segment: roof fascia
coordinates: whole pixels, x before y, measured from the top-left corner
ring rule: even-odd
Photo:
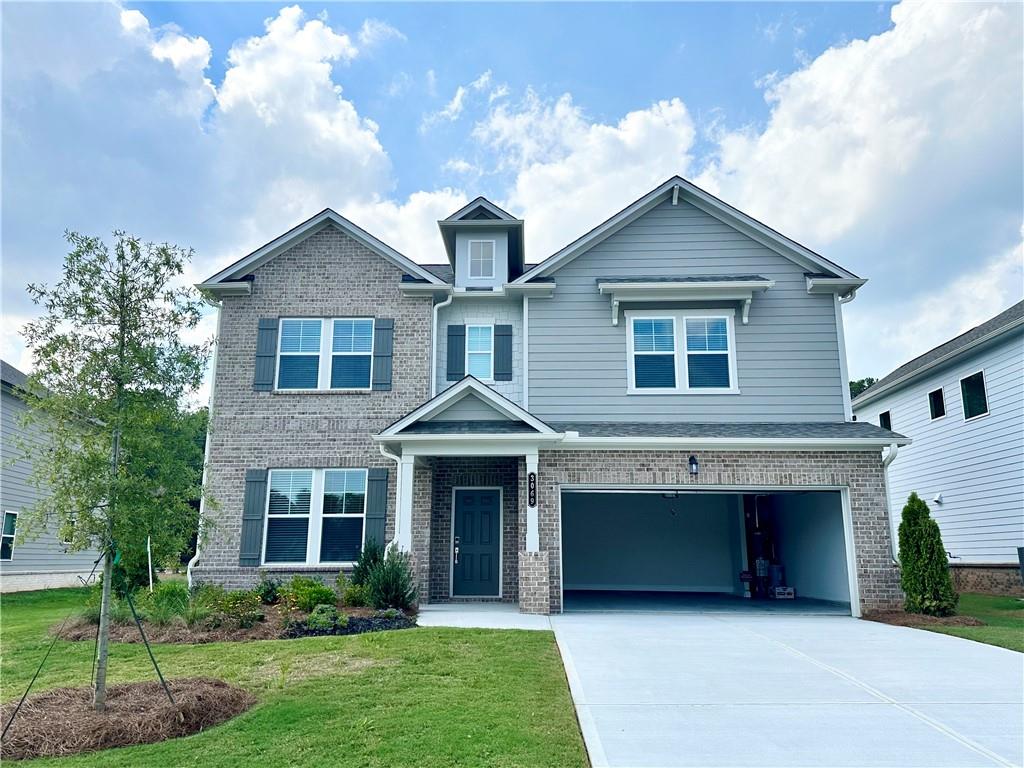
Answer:
[[[443,221],[451,222],[460,221],[460,217],[468,213],[478,207],[482,207],[494,214],[503,220],[511,220],[515,218],[513,216],[482,196],[478,196],[462,208],[452,214]]]
[[[674,437],[586,437],[574,432],[567,432],[564,439],[554,446],[559,449],[570,449],[584,447],[599,450],[631,449],[636,450],[683,449],[736,450],[851,450],[881,449],[895,444],[901,446],[910,444],[912,440],[906,437],[894,438],[709,438]]]

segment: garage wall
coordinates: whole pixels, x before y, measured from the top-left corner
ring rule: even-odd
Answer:
[[[562,496],[564,589],[680,591],[707,592],[742,592],[737,573],[742,569],[738,499],[734,494],[687,494],[668,500],[656,493],[566,493]]]
[[[838,493],[819,492],[802,494],[782,494],[771,497],[780,559],[784,565],[787,584],[795,588],[797,596],[850,603],[850,598],[841,499]]]

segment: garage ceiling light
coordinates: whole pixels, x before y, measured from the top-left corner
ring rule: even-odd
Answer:
[[[688,461],[689,467],[689,471],[691,475],[697,475],[699,471],[699,464],[697,458],[691,454]]]

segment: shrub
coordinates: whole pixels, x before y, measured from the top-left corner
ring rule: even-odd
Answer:
[[[337,629],[346,627],[348,623],[348,617],[344,614],[340,614],[334,605],[322,604],[316,606],[307,618],[305,623],[307,628],[312,631],[321,632],[332,632]]]
[[[377,609],[392,608],[403,610],[411,609],[416,604],[417,594],[409,553],[393,550],[369,572],[367,584],[371,604]]]
[[[153,592],[149,593],[148,604],[152,611],[158,611],[170,615],[183,616],[190,602],[190,594],[186,584],[174,581],[161,583],[155,586]]]
[[[928,506],[915,492],[910,495],[903,511],[898,533],[901,574],[901,583],[905,596],[904,609],[909,612],[940,616],[952,615],[955,611],[958,597],[953,588],[947,557],[937,522],[931,518]]]
[[[379,618],[392,619],[398,619],[404,617],[404,614],[399,610],[395,608],[388,608],[386,609],[382,609],[375,612],[375,616]]]
[[[359,607],[369,605],[369,600],[368,589],[366,585],[358,585],[352,584],[347,587],[342,596],[342,601],[344,605],[351,607]]]
[[[195,584],[191,591],[190,604],[201,605],[213,609],[218,608],[227,593],[224,588],[218,585],[208,584]]]
[[[261,601],[256,592],[251,590],[237,590],[226,593],[220,603],[219,611],[224,620],[236,624],[241,628],[248,628],[253,626],[264,618]]]
[[[280,580],[263,576],[257,585],[254,590],[260,598],[261,602],[266,605],[273,605],[279,602],[281,582]]]
[[[313,610],[318,604],[335,604],[337,597],[333,590],[315,579],[299,576],[294,576],[289,583],[285,591],[285,597],[290,607],[308,612]]]
[[[345,572],[340,570],[335,580],[335,591],[338,596],[343,596],[349,585]]]
[[[370,539],[364,545],[356,562],[351,575],[351,583],[358,586],[367,584],[368,578],[370,573],[384,558],[384,551],[380,544],[374,539]]]
[[[206,625],[214,614],[214,607],[194,598],[190,600],[182,617],[183,621],[189,628],[193,628]]]

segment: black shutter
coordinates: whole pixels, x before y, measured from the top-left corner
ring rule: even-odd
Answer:
[[[260,565],[262,549],[264,517],[266,506],[267,480],[267,470],[263,469],[246,470],[240,543],[239,565],[245,567],[256,567]]]
[[[275,367],[277,351],[279,322],[277,318],[261,318],[258,322],[258,329],[255,360],[255,372],[253,389],[257,391],[269,391],[274,388],[275,376]]]
[[[465,375],[465,355],[466,333],[465,325],[449,325],[447,329],[447,381],[460,381]]]
[[[365,537],[367,541],[374,540],[383,546],[385,545],[385,533],[387,498],[387,480],[388,472],[386,468],[370,468],[368,472],[367,483],[366,513],[365,518],[366,526]]]
[[[512,342],[512,325],[495,325],[494,330],[494,381],[511,381],[513,377]]]
[[[374,342],[372,368],[372,389],[378,391],[386,391],[391,390],[392,384],[393,327],[395,323],[391,318],[376,318],[374,325]]]

